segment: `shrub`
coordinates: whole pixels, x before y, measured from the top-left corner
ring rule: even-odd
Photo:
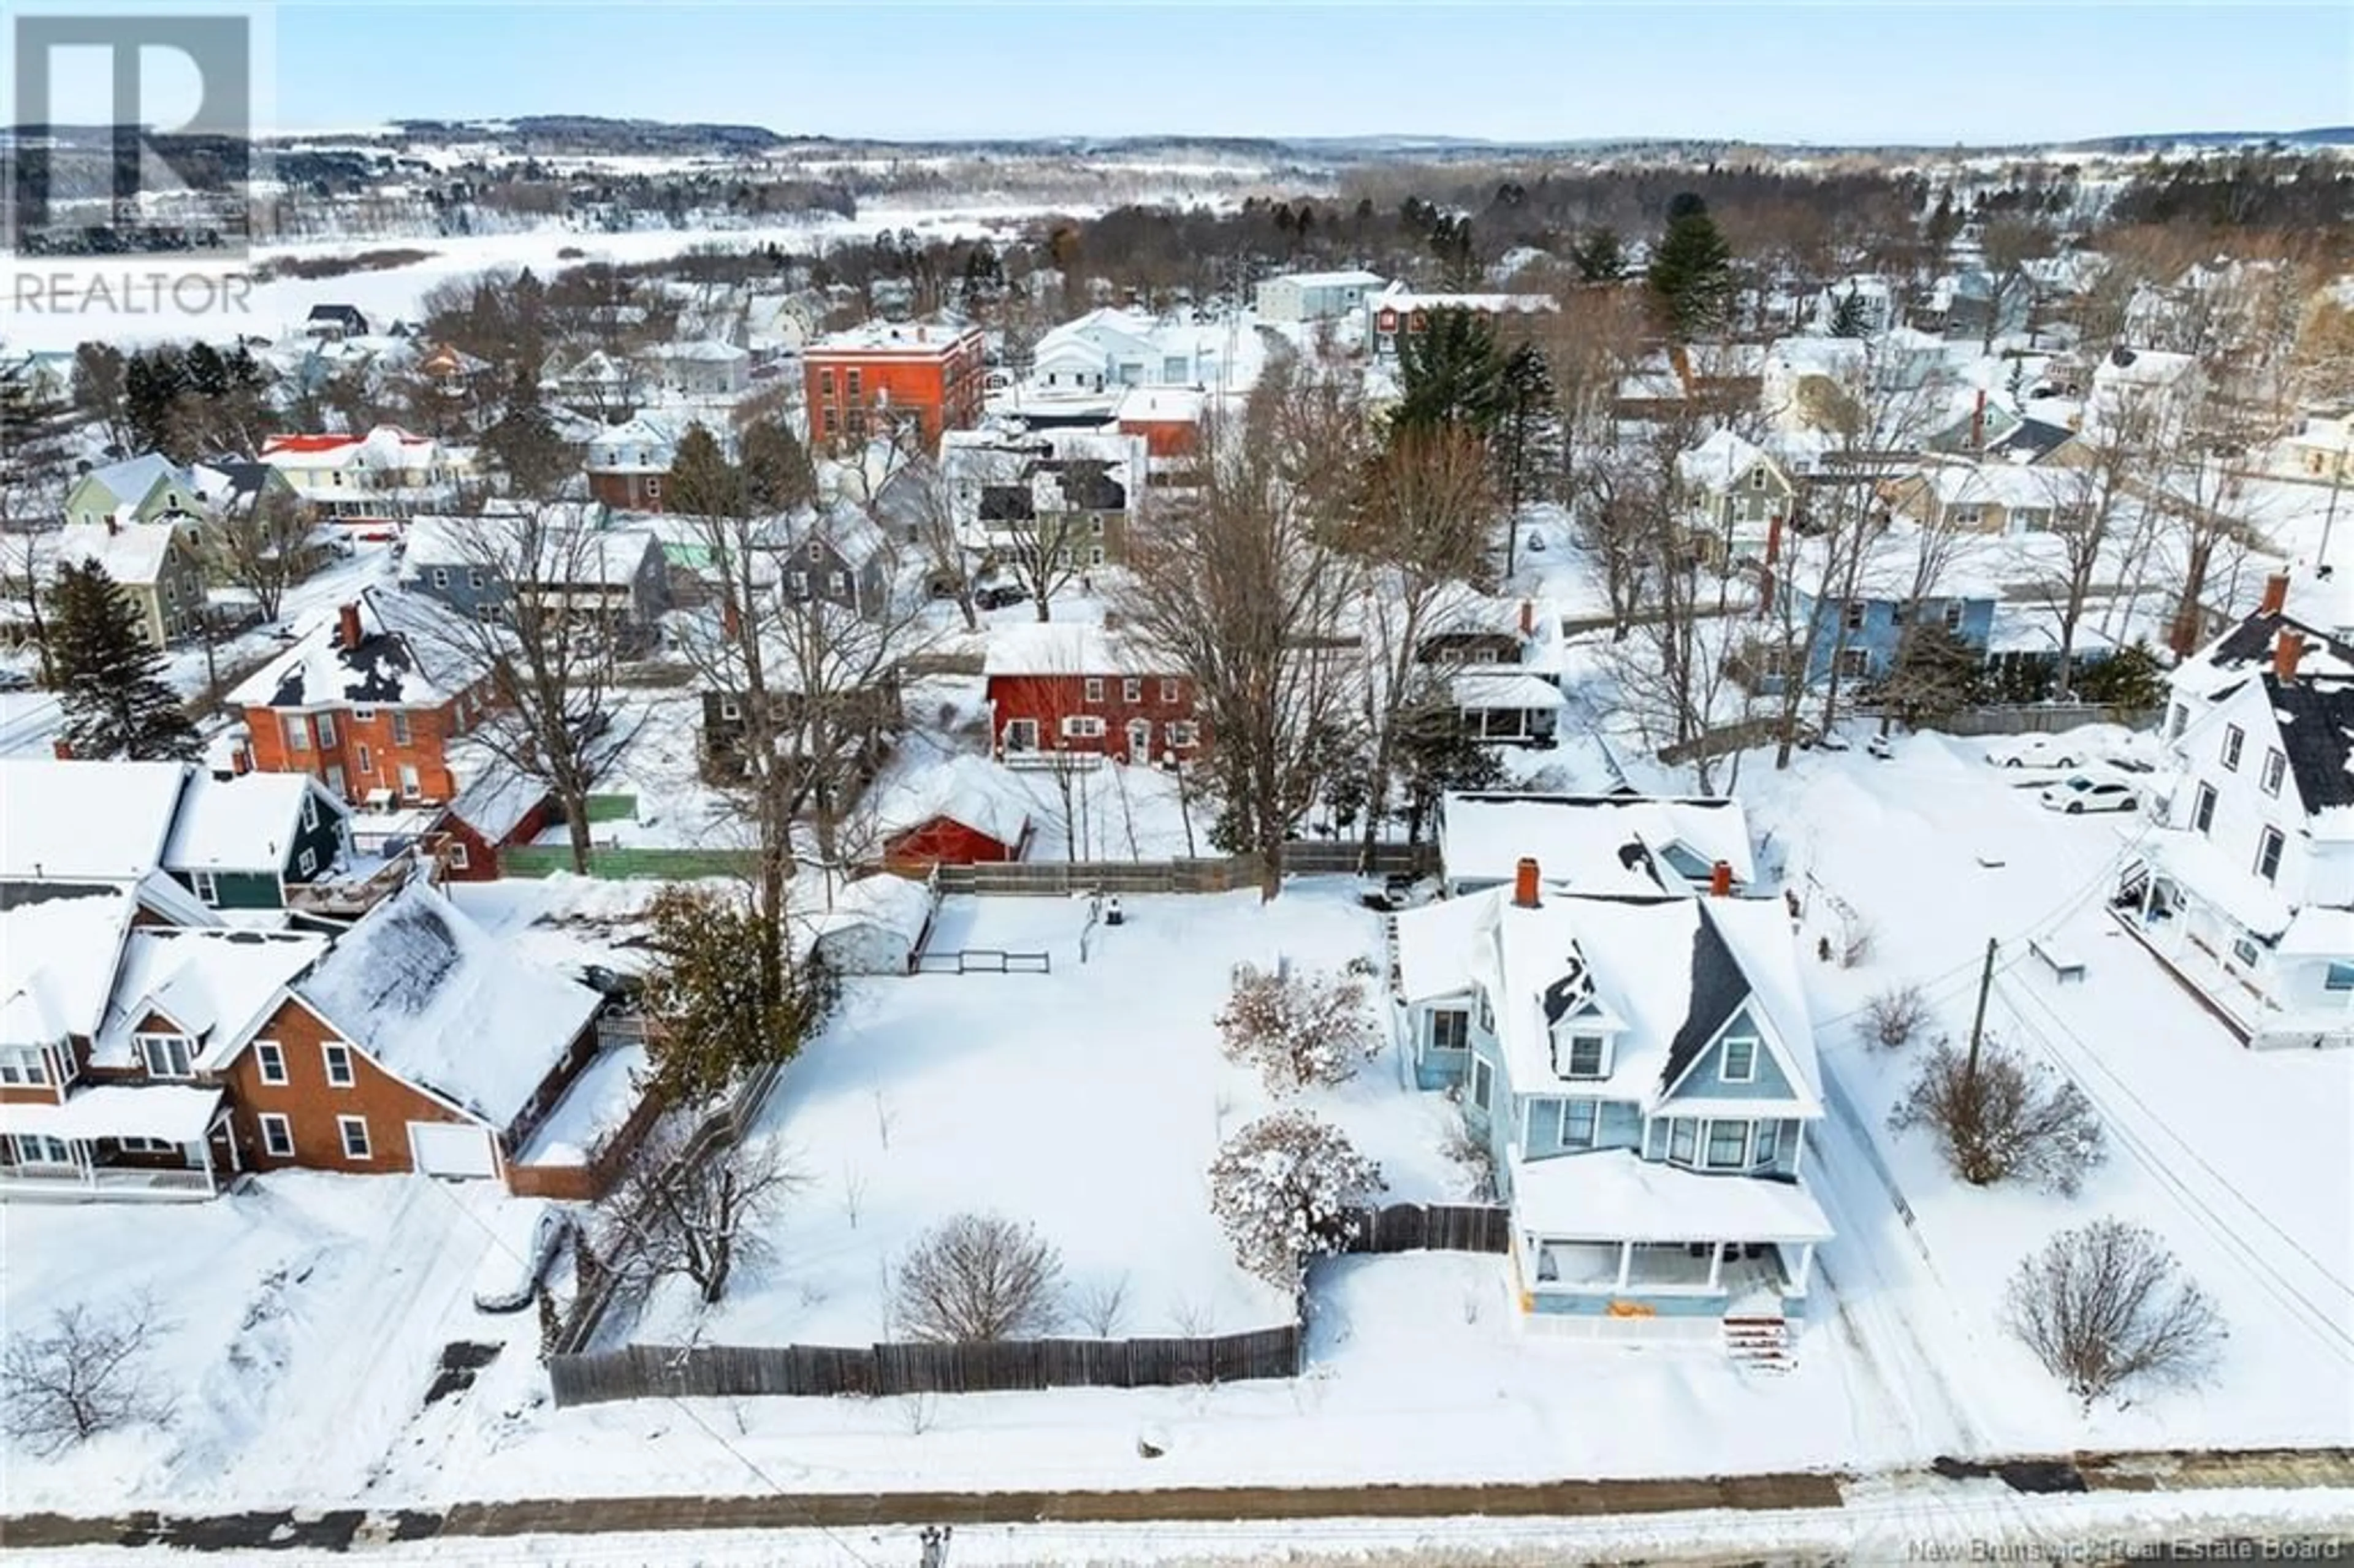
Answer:
[[[1272,1094],[1283,1095],[1310,1085],[1329,1086],[1343,1082],[1380,1048],[1380,1035],[1368,1011],[1363,980],[1345,975],[1306,975],[1239,965],[1229,1001],[1216,1020],[1228,1058],[1257,1068]]]
[[[950,1217],[917,1243],[898,1267],[894,1287],[894,1303],[899,1323],[916,1339],[949,1342],[972,1342],[1041,1336],[1051,1332],[1062,1319],[1062,1272],[1059,1254],[1030,1227],[999,1216],[968,1213]]]
[[[1213,1209],[1234,1244],[1239,1265],[1280,1288],[1298,1289],[1308,1256],[1343,1250],[1357,1212],[1386,1187],[1377,1166],[1359,1154],[1340,1129],[1304,1112],[1291,1111],[1263,1118],[1246,1126],[1227,1141],[1210,1168]]]
[[[170,1419],[174,1403],[154,1387],[146,1362],[154,1339],[167,1330],[152,1298],[143,1295],[101,1308],[78,1303],[54,1309],[43,1332],[11,1334],[0,1354],[0,1389],[5,1395],[5,1429],[35,1454],[49,1456],[105,1432],[130,1425],[156,1425]]]
[[[2220,1313],[2197,1283],[2186,1277],[2154,1232],[2106,1218],[2055,1235],[2043,1249],[2024,1260],[2008,1286],[2005,1318],[2009,1327],[2086,1407],[2134,1381],[2194,1383],[2209,1370],[2225,1330]]]
[[[1868,1001],[1856,1024],[1857,1034],[1867,1044],[1893,1050],[1906,1045],[1927,1020],[1929,1008],[1920,986],[1909,984],[1888,988]]]
[[[1982,1187],[2018,1178],[2064,1195],[2075,1192],[2084,1173],[2106,1157],[2104,1131],[2089,1100],[2078,1087],[1988,1037],[1973,1070],[1968,1055],[1942,1038],[1888,1120],[1893,1131],[1924,1126],[1936,1139],[1949,1168],[1964,1181]]]

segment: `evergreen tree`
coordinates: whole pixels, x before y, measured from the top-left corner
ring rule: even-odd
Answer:
[[[1515,567],[1520,507],[1542,489],[1546,476],[1558,471],[1562,455],[1563,433],[1558,415],[1556,391],[1546,357],[1533,342],[1522,342],[1505,360],[1500,379],[1499,412],[1492,432],[1491,451],[1500,493],[1511,513],[1507,527],[1507,573]]]
[[[1903,634],[1889,674],[1881,684],[1877,696],[1909,727],[1936,726],[1978,698],[1985,660],[1984,651],[1966,641],[1937,619],[1914,623]]]
[[[1408,718],[1401,726],[1396,745],[1402,805],[1409,843],[1418,843],[1425,827],[1434,820],[1441,799],[1446,793],[1492,789],[1505,782],[1507,775],[1494,750],[1468,733],[1459,715],[1448,709],[1434,706]]]
[[[1484,437],[1492,430],[1503,408],[1505,359],[1496,340],[1492,325],[1485,314],[1456,307],[1445,307],[1427,313],[1423,331],[1400,335],[1399,366],[1402,397],[1392,415],[1393,431],[1430,431],[1452,426]]]
[[[99,562],[64,563],[51,595],[49,649],[53,676],[64,715],[64,735],[77,758],[193,760],[201,745],[188,713],[163,678],[164,656],[144,639],[135,608]]]
[[[175,406],[187,387],[182,355],[166,347],[134,354],[124,365],[123,395],[125,416],[132,444],[141,451],[164,450],[170,440]]]
[[[2107,658],[2084,665],[2074,680],[2074,695],[2082,701],[2128,709],[2151,709],[2164,705],[2168,694],[2167,674],[2146,641],[2137,641]]]
[[[672,511],[690,515],[721,517],[748,516],[744,475],[726,457],[709,430],[699,422],[691,426],[678,442],[668,486],[668,500]]]
[[[118,347],[95,341],[83,343],[77,347],[71,384],[71,399],[74,411],[85,419],[100,426],[109,447],[126,456],[129,430],[125,408],[125,358]]]
[[[1852,287],[1834,296],[1829,329],[1831,337],[1859,339],[1867,335],[1867,324],[1861,298],[1856,290]]]
[[[748,503],[758,514],[789,512],[815,503],[818,490],[813,465],[804,445],[782,420],[762,419],[746,428],[740,440],[740,468]]]
[[[1662,326],[1673,340],[1685,343],[1722,325],[1726,319],[1734,289],[1730,249],[1700,198],[1686,193],[1670,203],[1670,221],[1649,270],[1649,283],[1659,311]]]
[[[501,418],[483,432],[480,445],[492,468],[504,477],[511,495],[542,498],[556,496],[578,464],[564,442],[548,410],[541,401],[536,379],[518,373]]]
[[[1573,249],[1571,260],[1581,282],[1595,284],[1616,282],[1625,275],[1626,264],[1622,243],[1616,231],[1606,226],[1592,229]]]

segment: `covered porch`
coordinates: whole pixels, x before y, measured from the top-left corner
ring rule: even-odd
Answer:
[[[69,1201],[120,1200],[198,1201],[214,1197],[242,1168],[221,1090],[197,1087],[105,1085],[84,1090],[60,1104],[0,1104],[0,1200]]]
[[[1450,693],[1465,733],[1482,741],[1547,745],[1553,739],[1564,699],[1558,689],[1542,677],[1504,667],[1473,669],[1456,674],[1450,682]]]
[[[1808,1188],[1793,1178],[1704,1174],[1643,1160],[1629,1150],[1612,1150],[1524,1163],[1514,1171],[1515,1261],[1524,1308],[1530,1312],[1639,1319],[1796,1316],[1803,1311],[1817,1248],[1833,1231]]]

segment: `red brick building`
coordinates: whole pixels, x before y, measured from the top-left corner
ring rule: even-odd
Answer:
[[[448,758],[449,742],[474,728],[489,706],[494,690],[476,654],[482,646],[482,629],[432,599],[372,587],[231,692],[228,701],[245,714],[249,760],[260,771],[311,773],[336,796],[357,803],[419,804],[451,800],[461,788]]]
[[[1189,676],[1132,641],[1097,626],[1049,623],[1001,629],[992,638],[983,664],[993,745],[1001,757],[1055,752],[1095,753],[1138,764],[1192,759],[1204,753],[1212,738],[1197,715],[1195,684]]]
[[[831,334],[808,345],[802,352],[811,446],[839,450],[913,422],[925,451],[936,448],[943,430],[976,426],[982,413],[983,338],[979,329],[935,324],[870,323],[851,331]]]

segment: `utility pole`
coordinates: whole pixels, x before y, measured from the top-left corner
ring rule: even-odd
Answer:
[[[1983,1027],[1999,943],[1997,938],[1989,938],[1988,941],[1969,1044],[1967,1062],[1967,1079],[1974,1086],[1976,1082]]]

